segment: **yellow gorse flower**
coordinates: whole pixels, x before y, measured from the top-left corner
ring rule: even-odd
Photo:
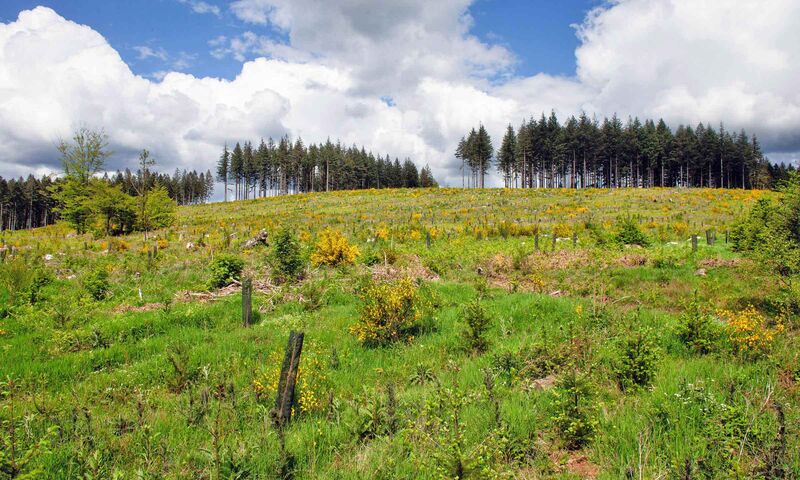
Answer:
[[[356,258],[359,254],[359,249],[355,246],[351,245],[345,236],[339,231],[328,228],[320,232],[315,249],[311,256],[312,263],[316,266],[324,265],[335,266],[346,264],[353,264]]]

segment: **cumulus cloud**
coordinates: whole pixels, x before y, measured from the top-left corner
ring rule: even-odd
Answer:
[[[218,37],[208,41],[212,56],[233,57],[243,62],[241,73],[232,80],[201,78],[174,72],[158,72],[153,81],[133,74],[114,49],[93,29],[73,23],[44,7],[21,13],[16,21],[0,25],[0,175],[57,170],[54,142],[82,124],[106,127],[117,153],[111,168],[131,163],[138,148],[152,149],[163,168],[212,168],[223,142],[287,134],[318,142],[330,137],[431,165],[439,179],[454,186],[462,182],[452,154],[459,137],[482,121],[499,144],[504,126],[553,108],[562,116],[581,112],[662,117],[671,122],[726,122],[727,128],[758,132],[767,151],[782,160],[797,160],[800,149],[800,93],[794,85],[800,76],[800,4],[793,0],[754,1],[617,0],[591,12],[577,30],[581,43],[576,52],[576,74],[570,78],[540,74],[528,77],[514,76],[515,55],[505,47],[486,43],[470,34],[469,0],[375,2],[368,0],[239,0],[231,3],[231,12],[253,30],[232,38]],[[285,42],[255,32],[267,27],[282,32]],[[157,50],[138,52],[151,57]]]

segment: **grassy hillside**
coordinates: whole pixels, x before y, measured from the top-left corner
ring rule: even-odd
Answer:
[[[724,190],[482,190],[440,189],[322,193],[180,208],[176,226],[165,231],[112,239],[75,236],[62,226],[2,234],[0,337],[0,478],[484,478],[785,478],[800,474],[798,393],[797,320],[779,309],[777,280],[733,251],[724,239],[734,220],[768,192]],[[281,284],[272,276],[274,237],[283,226],[295,233],[305,259],[311,256],[324,228],[340,231],[359,252],[354,265],[307,267],[301,281]],[[379,347],[359,341],[358,326],[366,314],[363,297],[376,285],[386,285],[385,298],[413,289],[413,326],[396,341]],[[269,418],[287,339],[291,330],[305,331],[294,418],[282,433]],[[210,289],[211,265],[228,254],[244,260],[243,276],[254,279],[254,325],[243,327],[239,283]],[[619,233],[626,227],[644,234],[646,246],[623,245]],[[263,229],[270,245],[243,246]],[[690,236],[699,235],[698,250],[693,253]]]

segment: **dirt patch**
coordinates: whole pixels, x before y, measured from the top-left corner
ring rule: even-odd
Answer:
[[[600,472],[600,468],[591,462],[586,455],[575,453],[571,454],[566,463],[566,469],[571,473],[585,479],[596,479]]]
[[[176,301],[183,302],[197,301],[202,302],[207,302],[232,295],[241,290],[241,282],[235,282],[232,284],[217,290],[209,292],[200,292],[184,291],[176,293]],[[275,290],[275,286],[267,280],[253,280],[253,290],[260,293],[270,293]]]
[[[480,266],[479,269],[483,275],[490,279],[495,278],[506,278],[514,269],[514,263],[512,258],[506,254],[498,253],[491,257]]]
[[[140,306],[122,305],[117,306],[112,310],[116,313],[143,312],[147,312],[157,310],[163,307],[163,304],[159,303],[149,303]]]
[[[546,391],[552,388],[555,384],[557,380],[557,375],[550,375],[545,377],[529,381],[524,386],[523,384],[523,389],[527,391]]]
[[[379,264],[370,268],[372,279],[376,281],[389,281],[404,278],[410,278],[416,280],[420,279],[430,281],[435,281],[439,280],[439,276],[424,266],[418,255],[408,255],[403,257],[393,265]]]
[[[591,260],[589,254],[586,250],[561,250],[554,252],[537,252],[526,257],[522,262],[521,269],[526,272],[534,272],[542,270],[558,270],[571,269],[589,264]]]
[[[618,264],[624,267],[631,268],[639,267],[647,265],[647,257],[641,254],[634,253],[630,253],[624,255],[617,260]]]
[[[738,266],[742,263],[741,259],[732,259],[712,258],[708,258],[699,261],[698,266],[706,269],[711,268],[718,268],[722,267],[727,268],[734,268]]]

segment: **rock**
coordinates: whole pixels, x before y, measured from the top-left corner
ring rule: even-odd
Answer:
[[[706,269],[702,268],[699,268],[695,273],[696,276],[700,276],[705,277],[707,274]]]
[[[557,380],[557,375],[549,375],[549,376],[534,380],[531,383],[531,388],[535,390],[548,390],[554,386]]]
[[[52,254],[48,254],[44,255],[44,260],[47,261],[52,261],[54,257],[53,256]]]
[[[192,242],[187,242],[185,248],[188,250],[193,250],[195,247],[194,243]]]
[[[262,229],[256,236],[252,238],[247,240],[242,246],[247,249],[253,248],[260,245],[267,245],[268,234],[267,231]]]

